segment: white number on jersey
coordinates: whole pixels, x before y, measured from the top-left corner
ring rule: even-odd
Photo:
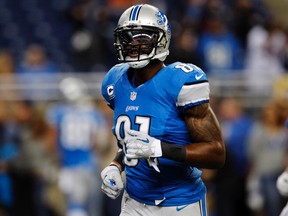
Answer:
[[[189,73],[193,71],[195,69],[193,67],[187,64],[183,63],[176,65],[175,68],[178,68],[182,70],[186,73]]]
[[[125,154],[125,148],[124,144],[125,136],[126,136],[125,131],[130,130],[132,127],[132,123],[131,119],[127,116],[126,115],[122,115],[118,117],[116,122],[115,131],[116,137],[120,144],[123,145],[123,149]],[[139,125],[139,131],[145,133],[149,134],[150,124],[151,118],[146,116],[135,116],[135,124]],[[138,163],[138,159],[134,159],[128,160],[125,156],[124,161],[127,166],[136,166]],[[151,166],[149,160],[147,160],[149,165]]]
[[[91,147],[91,133],[94,129],[92,128],[96,126],[93,124],[89,118],[81,116],[70,115],[66,115],[61,124],[61,131],[62,129],[61,139],[63,147],[64,147],[71,150],[76,149],[87,149]]]

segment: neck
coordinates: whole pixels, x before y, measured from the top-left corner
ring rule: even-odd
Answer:
[[[138,86],[144,83],[149,80],[153,77],[164,67],[164,63],[159,61],[155,62],[152,62],[148,64],[148,65],[143,68],[139,69],[135,69],[133,70],[134,74],[134,85],[137,86]]]

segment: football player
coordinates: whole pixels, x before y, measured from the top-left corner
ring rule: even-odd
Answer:
[[[47,119],[50,125],[50,132],[53,138],[53,143],[57,148],[57,152],[59,156],[59,164],[60,168],[58,185],[65,198],[66,210],[65,216],[102,216],[101,209],[102,203],[101,194],[97,188],[98,185],[101,186],[101,179],[99,178],[100,168],[100,163],[97,152],[106,144],[107,139],[107,123],[101,111],[96,108],[89,97],[87,84],[80,79],[72,77],[66,77],[60,83],[60,90],[64,97],[65,101],[51,106],[47,111]]]
[[[115,46],[121,63],[112,67],[105,77],[102,84],[102,93],[107,103],[114,111],[113,126],[112,130],[118,142],[119,149],[114,160],[101,173],[102,181],[102,191],[114,199],[120,194],[124,187],[121,171],[125,171],[125,189],[122,204],[121,216],[135,215],[156,216],[160,215],[201,216],[207,216],[205,195],[206,189],[201,177],[201,168],[216,169],[221,168],[225,161],[225,149],[219,124],[209,104],[209,84],[206,74],[198,67],[189,63],[176,62],[165,66],[164,61],[169,53],[169,45],[171,37],[171,29],[165,14],[155,7],[147,4],[138,4],[130,7],[122,14],[114,33],[115,39]]]

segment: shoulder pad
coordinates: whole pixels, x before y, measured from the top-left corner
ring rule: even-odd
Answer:
[[[101,91],[102,95],[106,101],[109,106],[113,109],[114,107],[114,87],[117,82],[124,73],[129,69],[129,65],[127,64],[117,64],[110,69],[105,76],[102,82],[102,86]]]
[[[206,75],[203,71],[202,69],[195,65],[190,63],[175,62],[175,63],[168,65],[167,67],[175,73],[186,74],[184,75],[186,78],[186,82],[191,83],[195,82],[195,83],[199,82],[208,81],[208,79]]]

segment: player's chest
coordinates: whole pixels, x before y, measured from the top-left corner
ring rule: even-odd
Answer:
[[[135,114],[150,115],[152,116],[157,115],[161,112],[163,114],[169,110],[171,110],[174,105],[171,101],[168,101],[168,97],[164,94],[164,92],[151,87],[151,86],[142,86],[139,88],[129,88],[124,90],[120,88],[119,90],[115,92],[115,105],[114,112],[119,115],[133,115]]]
[[[114,118],[114,124],[118,125],[117,122],[129,122],[129,127],[137,129],[138,125],[147,125],[144,127],[158,127],[168,121],[168,119],[171,114],[175,109],[175,103],[168,99],[167,95],[160,89],[156,89],[151,87],[145,86],[141,86],[144,88],[130,88],[125,90],[127,91],[122,91],[122,89],[116,90],[115,95]]]

